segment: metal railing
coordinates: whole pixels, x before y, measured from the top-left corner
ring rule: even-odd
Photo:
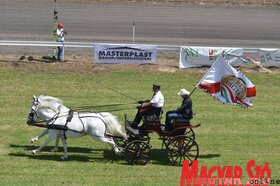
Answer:
[[[10,40],[12,41],[6,40],[0,40],[0,46],[28,46],[33,47],[31,46],[37,47],[35,46],[44,47],[51,47],[60,46],[76,48],[94,48],[95,43],[83,42],[64,42],[44,41],[16,41]],[[180,50],[180,46],[178,45],[156,45],[158,46],[158,50],[169,51],[178,51]],[[243,48],[244,52],[247,53],[256,53],[258,52],[258,48]]]

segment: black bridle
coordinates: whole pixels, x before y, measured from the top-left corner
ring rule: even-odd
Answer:
[[[40,118],[39,117],[36,112],[38,104],[35,105],[37,106],[33,105],[31,108],[31,111],[28,116],[27,124],[32,126],[43,123],[52,124],[59,118],[60,110],[60,106],[58,107],[58,111],[52,118],[48,120],[44,120],[34,121],[34,116],[36,116],[36,118]]]

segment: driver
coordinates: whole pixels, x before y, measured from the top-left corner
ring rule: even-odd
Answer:
[[[131,127],[137,129],[138,125],[140,122],[143,116],[147,116],[156,115],[156,116],[158,119],[161,113],[164,102],[164,97],[160,89],[160,85],[158,84],[153,84],[153,85],[152,89],[154,93],[151,99],[151,100],[142,101],[138,101],[139,104],[142,104],[136,108],[138,108],[138,110],[135,117],[133,123],[132,121]]]

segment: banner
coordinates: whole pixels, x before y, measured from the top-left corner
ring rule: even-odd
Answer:
[[[243,54],[243,49],[239,48],[235,48],[207,47],[195,47],[181,46],[180,49],[180,53],[179,68],[187,68],[196,67],[207,66],[211,66],[221,54],[225,55],[236,56],[242,56]],[[243,63],[240,59],[235,57],[231,57],[229,61],[230,64],[234,66],[239,66]]]
[[[99,44],[95,44],[94,61],[96,63],[125,63],[134,64],[134,63],[138,64],[151,63],[155,64],[156,63],[157,51],[157,46],[153,45],[149,45],[129,44],[105,44],[97,43]]]
[[[264,66],[280,66],[280,50],[278,49],[259,49],[258,52],[258,56],[260,61],[263,67]]]
[[[252,106],[252,101],[256,95],[256,88],[248,78],[240,72],[238,71],[226,62],[225,58],[221,55],[204,76],[200,81],[196,87],[198,87],[217,99],[221,102],[225,104],[231,104],[240,106],[245,107]]]

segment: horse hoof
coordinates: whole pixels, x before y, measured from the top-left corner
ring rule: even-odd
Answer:
[[[36,155],[36,150],[32,150],[32,154],[35,155]]]
[[[57,152],[58,150],[58,148],[54,148],[49,151],[53,152]]]
[[[69,157],[67,156],[62,156],[61,159],[63,160],[65,160]]]

